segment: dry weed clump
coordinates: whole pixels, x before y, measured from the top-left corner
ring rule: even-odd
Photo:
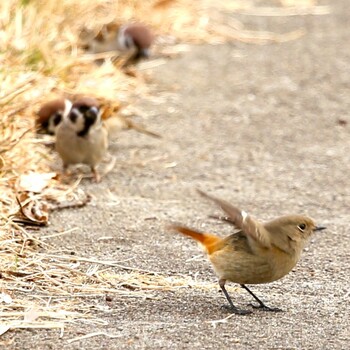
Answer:
[[[66,323],[73,323],[82,319],[88,322],[104,322],[95,319],[88,321],[92,307],[89,303],[89,297],[112,293],[122,297],[153,297],[155,291],[179,289],[189,285],[206,290],[214,286],[180,277],[169,277],[121,266],[117,262],[49,254],[51,249],[45,240],[39,241],[33,232],[25,229],[24,223],[47,224],[46,216],[51,208],[59,207],[62,201],[79,201],[84,195],[78,187],[79,181],[71,186],[62,185],[55,177],[50,168],[51,155],[37,137],[34,128],[34,115],[41,103],[54,96],[65,94],[92,94],[113,101],[117,100],[130,102],[132,96],[143,94],[147,89],[141,76],[135,73],[136,79],[125,74],[109,59],[99,66],[95,62],[96,56],[84,52],[81,45],[81,37],[85,30],[97,34],[105,24],[113,22],[140,21],[150,25],[159,36],[157,52],[161,52],[164,45],[186,42],[198,43],[202,42],[219,43],[229,40],[238,40],[257,43],[292,40],[303,35],[302,29],[289,33],[256,32],[247,30],[242,24],[226,13],[240,12],[248,15],[281,16],[327,13],[328,7],[317,5],[316,0],[281,0],[278,8],[255,8],[253,1],[239,0],[226,1],[202,0],[198,1],[180,0],[85,0],[7,0],[0,3],[0,242],[0,335],[12,328],[63,328]],[[32,180],[32,184],[23,186],[24,176]],[[22,215],[19,221],[17,213]]]

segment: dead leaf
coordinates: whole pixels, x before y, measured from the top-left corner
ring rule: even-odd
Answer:
[[[36,308],[32,308],[28,310],[27,310],[24,315],[24,321],[27,322],[32,322],[36,320],[40,315],[37,309]]]
[[[105,120],[114,116],[118,113],[119,113],[128,106],[118,101],[113,101],[113,102],[101,99],[100,97],[99,99],[98,99],[101,104],[101,109],[102,113],[101,117],[104,121]]]
[[[18,191],[26,191],[30,192],[39,193],[45,188],[47,187],[50,182],[56,175],[57,174],[52,172],[50,173],[36,173],[32,172],[28,174],[24,174],[19,177],[19,180]]]
[[[24,224],[44,225],[48,225],[48,206],[44,203],[40,202],[31,196],[30,192],[23,192],[17,197],[17,201],[20,207],[19,213],[19,217],[15,218],[15,222],[20,222]]]
[[[10,326],[6,325],[1,325],[0,323],[0,336],[7,332],[10,328]]]
[[[0,295],[0,303],[11,304],[13,300],[12,301],[12,297],[8,294],[4,292],[3,291]]]

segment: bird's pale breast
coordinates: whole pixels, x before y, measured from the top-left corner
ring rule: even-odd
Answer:
[[[257,252],[237,250],[230,246],[227,246],[222,249],[213,253],[209,257],[213,265],[215,271],[219,278],[222,278],[240,284],[255,284],[268,283],[280,279],[289,272],[295,266],[296,262],[292,257],[284,252],[280,251],[276,248],[266,249]]]

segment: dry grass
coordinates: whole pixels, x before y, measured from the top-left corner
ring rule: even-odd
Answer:
[[[227,18],[226,12],[244,12],[250,15],[262,13],[249,1],[237,0],[233,1],[143,0],[96,1],[64,0],[9,0],[0,2],[0,106],[1,110],[0,129],[0,287],[0,314],[3,324],[0,328],[0,335],[10,328],[37,327],[62,328],[65,324],[88,318],[90,310],[97,305],[90,306],[88,297],[115,294],[124,297],[153,297],[154,290],[172,290],[191,285],[197,288],[211,289],[215,286],[181,277],[169,277],[121,267],[118,262],[104,262],[85,259],[81,257],[49,255],[50,246],[37,240],[34,235],[15,222],[13,214],[19,211],[16,197],[27,191],[18,187],[21,176],[30,172],[44,174],[50,172],[51,157],[44,145],[37,140],[34,129],[34,113],[42,102],[57,94],[70,93],[94,94],[111,100],[132,101],[132,96],[146,92],[147,88],[139,74],[136,79],[126,75],[115,67],[110,60],[99,66],[94,63],[95,57],[82,51],[79,38],[85,29],[97,33],[104,24],[111,22],[139,21],[146,22],[160,35],[158,52],[162,52],[164,44],[186,42],[205,42],[217,43],[232,40],[260,43],[291,40],[303,35],[302,31],[279,34],[267,32],[253,32],[245,29],[239,21]],[[65,186],[53,178],[44,185],[41,191],[27,193],[27,203],[49,203],[80,199],[83,195],[76,184]],[[310,13],[327,13],[327,7],[318,7],[315,0],[281,0],[278,8],[263,8],[264,15],[290,15]],[[84,302],[75,300],[78,296],[86,298]],[[104,322],[96,319],[89,322]]]

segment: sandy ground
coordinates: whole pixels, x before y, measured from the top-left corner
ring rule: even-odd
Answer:
[[[297,267],[284,279],[268,285],[252,286],[252,290],[270,305],[284,309],[283,313],[270,313],[255,311],[249,316],[234,316],[221,323],[212,323],[230,315],[220,306],[227,303],[217,286],[207,289],[185,287],[174,291],[153,291],[154,298],[114,298],[107,303],[102,296],[94,301],[105,308],[94,315],[106,321],[108,325],[90,325],[82,322],[68,327],[60,340],[58,331],[28,330],[7,333],[1,340],[14,339],[9,349],[274,349],[347,349],[350,343],[349,276],[350,132],[349,106],[350,96],[350,58],[347,1],[332,1],[332,15],[279,18],[240,17],[254,29],[284,31],[305,28],[308,34],[296,41],[262,46],[239,43],[215,46],[199,46],[166,64],[153,69],[152,100],[139,100],[138,106],[144,113],[144,123],[163,135],[162,141],[131,132],[124,132],[111,147],[111,153],[118,159],[115,168],[97,185],[85,179],[83,187],[94,196],[92,203],[81,210],[68,210],[51,215],[51,226],[41,234],[53,233],[76,227],[80,229],[72,234],[52,239],[51,243],[61,251],[75,251],[79,255],[122,261],[127,265],[171,276],[190,277],[206,283],[216,283],[216,278],[208,262],[194,242],[165,230],[165,222],[174,221],[225,235],[231,233],[231,227],[209,218],[209,214],[220,213],[215,207],[198,196],[195,189],[199,188],[226,199],[261,219],[270,219],[283,214],[294,213],[307,214],[329,229],[314,236]],[[235,303],[244,308],[251,299],[245,291],[234,287],[229,290]],[[102,335],[68,344],[67,339],[102,330],[117,336],[114,340]],[[348,125],[339,125],[339,119],[345,120]],[[109,240],[97,241],[104,236],[111,236]]]

